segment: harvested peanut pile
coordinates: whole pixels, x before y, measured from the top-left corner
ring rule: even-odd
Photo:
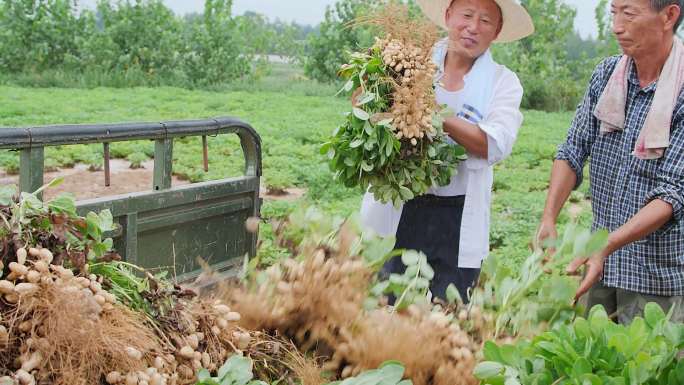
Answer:
[[[4,354],[0,358],[5,375],[23,384],[97,384],[103,376],[109,384],[190,384],[195,382],[197,371],[203,368],[214,371],[234,352],[233,345],[242,346],[245,339],[250,340],[249,333],[241,332],[235,325],[241,316],[218,300],[197,299],[177,301],[184,309],[176,319],[177,330],[164,330],[153,324],[145,315],[131,310],[118,301],[116,297],[102,287],[107,285],[105,277],[91,274],[87,276],[75,275],[73,271],[62,266],[52,264],[52,253],[44,248],[19,248],[16,256],[17,262],[11,262],[8,267],[10,272],[5,280],[0,280],[0,291],[3,300],[0,324],[0,340]]]
[[[0,300],[0,383],[37,384],[194,384],[201,369],[214,373],[231,356],[251,340],[250,333],[236,327],[241,315],[216,299],[199,297],[191,291],[133,265],[118,260],[118,255],[111,250],[112,241],[103,237],[103,232],[113,229],[112,216],[108,211],[83,217],[76,214],[74,197],[63,194],[48,202],[39,201],[34,193],[19,195],[12,186],[0,188]]]

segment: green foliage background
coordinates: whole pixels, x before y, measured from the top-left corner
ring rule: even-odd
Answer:
[[[294,40],[294,30],[292,26],[280,24],[276,30],[259,15],[251,14],[240,16],[232,16],[232,0],[205,0],[203,14],[196,15],[177,16],[159,0],[106,1],[99,0],[95,9],[78,11],[76,0],[7,0],[0,2],[0,71],[5,82],[29,86],[61,86],[78,87],[111,86],[119,87],[171,85],[190,88],[211,86],[257,76],[263,71],[264,63],[260,56],[272,50],[290,54],[297,53],[298,46]]]
[[[160,0],[99,0],[94,10],[79,10],[76,0],[0,0],[0,82],[26,86],[88,87],[169,86],[212,89],[229,84],[252,81],[269,73],[264,54],[278,54],[302,65],[308,78],[326,83],[338,82],[337,72],[341,64],[348,61],[348,53],[371,45],[375,34],[367,25],[355,23],[356,17],[365,16],[387,2],[398,1],[408,4],[416,16],[421,15],[414,0],[339,0],[327,8],[324,20],[315,27],[270,20],[252,11],[238,16],[232,14],[232,0],[205,0],[203,13],[177,16]],[[517,73],[525,88],[523,108],[551,111],[573,110],[578,102],[593,68],[601,58],[618,52],[618,47],[611,35],[607,0],[601,0],[595,11],[599,29],[597,39],[582,39],[573,30],[575,10],[562,0],[521,0],[535,21],[535,35],[518,42],[492,46],[496,59]]]

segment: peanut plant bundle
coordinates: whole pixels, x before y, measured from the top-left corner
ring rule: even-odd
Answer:
[[[405,9],[399,6],[391,6],[368,20],[383,31],[367,51],[351,53],[351,60],[340,69],[339,76],[347,80],[340,92],[352,95],[352,109],[346,115],[344,122],[334,131],[330,140],[322,146],[321,153],[327,155],[336,179],[348,187],[359,187],[364,191],[369,189],[376,199],[384,203],[391,202],[396,205],[426,193],[430,187],[447,185],[459,162],[465,159],[465,148],[450,142],[442,127],[447,111],[436,104],[433,83],[437,68],[431,57],[431,50],[438,37],[437,31],[427,22],[410,17]]]

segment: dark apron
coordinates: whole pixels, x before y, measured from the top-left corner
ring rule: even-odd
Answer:
[[[430,288],[433,298],[446,299],[446,290],[449,284],[455,285],[464,301],[468,301],[467,290],[475,284],[479,276],[480,268],[458,268],[458,258],[462,217],[465,200],[465,196],[442,197],[433,195],[423,195],[405,203],[397,230],[395,249],[404,249],[421,251],[427,256],[428,262],[435,272]],[[383,266],[382,275],[386,277],[393,273],[403,274],[406,267],[402,262],[400,257],[394,257]],[[393,297],[389,301],[393,303]]]

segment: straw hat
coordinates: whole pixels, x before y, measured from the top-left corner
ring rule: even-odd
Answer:
[[[531,18],[527,11],[515,0],[494,0],[500,8],[503,16],[503,24],[502,29],[497,38],[494,42],[504,43],[518,40],[531,35],[534,31],[534,26]],[[425,15],[433,22],[443,29],[447,29],[445,17],[448,8],[453,0],[416,0]]]

